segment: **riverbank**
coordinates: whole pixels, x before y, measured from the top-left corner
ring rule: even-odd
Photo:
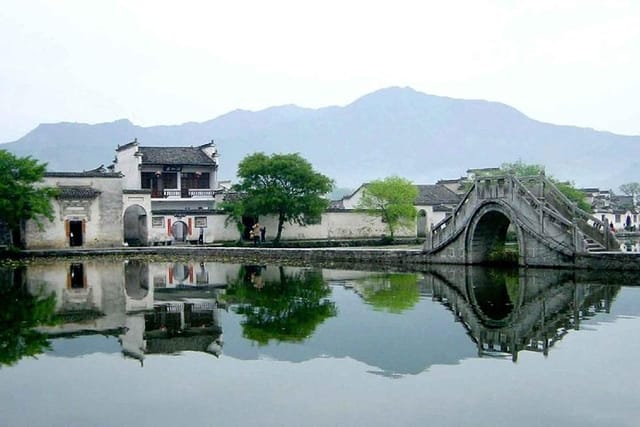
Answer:
[[[182,257],[207,258],[228,261],[259,263],[306,264],[321,264],[325,266],[343,266],[351,264],[364,265],[376,265],[386,268],[422,270],[429,265],[438,264],[418,245],[408,245],[369,247],[315,247],[309,248],[295,247],[275,248],[277,247],[247,246],[233,247],[188,245],[179,246],[127,247],[101,248],[78,248],[26,250],[10,254],[15,258],[21,259],[51,257],[143,256]],[[582,270],[611,271],[619,270],[626,271],[640,271],[640,253],[620,252],[593,253],[577,254],[574,261],[574,268]]]

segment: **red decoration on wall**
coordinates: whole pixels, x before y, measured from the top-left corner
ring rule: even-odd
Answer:
[[[188,235],[191,235],[192,233],[192,218],[188,218]]]
[[[172,234],[171,220],[169,217],[167,220],[167,233],[170,237]]]

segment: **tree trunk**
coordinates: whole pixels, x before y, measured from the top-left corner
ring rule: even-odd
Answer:
[[[274,240],[274,243],[279,243],[284,225],[284,215],[283,213],[279,213],[278,220],[278,225],[277,234]]]
[[[23,249],[24,249],[25,245],[24,244],[23,233],[23,229],[21,225],[16,226],[18,227],[11,228],[11,235],[12,245],[18,248]]]

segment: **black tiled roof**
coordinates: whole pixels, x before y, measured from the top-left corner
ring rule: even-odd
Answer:
[[[90,187],[86,186],[58,186],[59,193],[58,198],[61,199],[92,199],[99,195],[100,191]]]
[[[209,157],[198,147],[139,147],[139,152],[142,156],[142,164],[165,165],[188,165],[211,166],[217,164]]]
[[[416,185],[418,191],[418,195],[415,201],[415,205],[428,205],[451,204],[457,204],[460,200],[460,196],[446,187],[445,186],[436,184],[437,185]]]
[[[94,170],[93,171],[77,172],[45,172],[44,177],[57,178],[122,178],[122,174],[118,172],[117,173],[109,172],[97,172]]]

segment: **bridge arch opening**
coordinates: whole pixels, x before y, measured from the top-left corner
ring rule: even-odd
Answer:
[[[504,327],[510,325],[514,312],[522,304],[523,290],[517,269],[474,268],[469,275],[469,282],[470,288],[468,292],[473,307],[479,317],[487,327]]]
[[[507,265],[506,266],[518,265],[520,260],[520,250],[518,230],[513,224],[508,213],[500,205],[485,205],[478,213],[469,230],[467,238],[467,263],[474,264]]]

